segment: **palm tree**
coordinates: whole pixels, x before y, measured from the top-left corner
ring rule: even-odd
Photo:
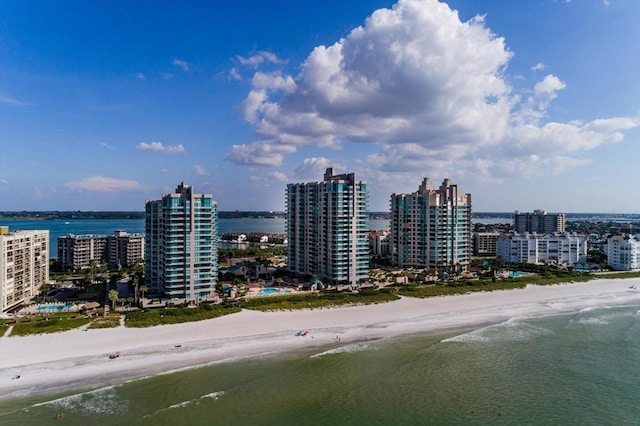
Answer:
[[[149,291],[148,290],[148,287],[146,285],[142,284],[139,288],[139,290],[142,294],[142,298],[144,299],[145,292]]]
[[[115,310],[115,305],[116,303],[119,299],[118,291],[114,289],[109,291],[108,296],[109,299],[112,303],[112,309]]]

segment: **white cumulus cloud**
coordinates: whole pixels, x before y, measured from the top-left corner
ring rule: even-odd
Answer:
[[[172,62],[173,65],[181,69],[186,72],[189,71],[190,67],[189,63],[186,61],[178,58],[174,58]]]
[[[138,182],[131,180],[125,180],[107,177],[98,175],[82,179],[83,180],[70,182],[65,185],[68,188],[74,190],[84,190],[94,192],[113,192],[122,191],[139,190],[143,188]]]
[[[144,142],[140,142],[137,146],[138,149],[145,151],[150,150],[148,151],[153,151],[170,154],[182,153],[186,152],[184,146],[180,144],[173,146],[168,145],[167,147],[160,142],[154,142],[148,143]]]
[[[207,176],[210,175],[210,171],[209,173],[205,168],[200,165],[197,165],[197,163],[194,167],[196,174],[203,176]]]
[[[504,39],[490,30],[481,15],[463,23],[456,11],[436,0],[400,0],[392,8],[376,10],[364,23],[330,46],[316,46],[300,66],[298,75],[255,71],[250,90],[242,106],[243,117],[255,128],[256,141],[232,146],[226,158],[239,164],[281,166],[287,154],[308,148],[314,148],[315,162],[310,159],[298,168],[300,174],[322,162],[316,153],[326,149],[339,149],[354,143],[366,144],[379,152],[366,155],[366,162],[375,169],[370,175],[429,168],[445,171],[470,167],[489,180],[508,176],[509,171],[500,165],[507,161],[525,168],[545,172],[541,165],[556,170],[560,167],[577,167],[589,161],[580,155],[601,145],[621,141],[624,131],[640,125],[637,118],[622,117],[581,122],[560,123],[547,120],[550,103],[569,85],[551,73],[531,88],[515,90],[511,83],[515,77],[507,75],[507,67],[513,55]],[[268,59],[260,54],[249,58],[237,58],[244,65],[260,65]],[[543,70],[544,64],[540,63],[531,68],[536,71]]]
[[[248,57],[244,57],[239,55],[235,57],[242,65],[254,67],[264,63],[281,64],[287,62],[278,58],[276,54],[268,51],[259,51],[254,54]]]

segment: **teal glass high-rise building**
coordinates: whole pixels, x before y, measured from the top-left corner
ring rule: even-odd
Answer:
[[[151,291],[160,292],[170,299],[192,301],[210,298],[216,295],[215,289],[218,274],[217,223],[217,205],[210,194],[196,194],[192,187],[181,183],[173,193],[164,195],[160,200],[147,201],[145,208],[146,215],[145,224],[146,237],[145,244],[145,283]]]
[[[391,260],[394,265],[404,268],[412,267],[438,271],[463,272],[469,270],[471,261],[471,194],[465,194],[463,190],[446,179],[439,188],[435,188],[430,179],[425,177],[417,192],[407,194],[391,194]]]
[[[331,167],[325,173],[323,182],[294,183],[287,185],[286,196],[287,219],[286,224],[288,245],[287,250],[288,271],[296,275],[320,278],[327,285],[357,287],[368,278],[369,266],[368,225],[367,209],[368,201],[367,183],[360,181],[356,181],[354,173],[334,175]]]

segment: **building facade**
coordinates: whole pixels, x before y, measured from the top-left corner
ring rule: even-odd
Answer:
[[[114,236],[109,236],[107,249],[108,263],[120,266],[129,266],[137,264],[144,261],[145,257],[145,235],[138,233],[129,234],[125,231],[115,231]]]
[[[473,251],[474,255],[481,256],[496,256],[496,250],[497,240],[501,233],[499,232],[474,232],[473,235]]]
[[[325,173],[324,180],[320,182],[296,183],[287,185],[286,194],[287,266],[289,272],[298,275],[316,276],[331,285],[357,287],[368,278],[369,266],[368,225],[367,211],[368,199],[367,184],[362,181],[356,181],[354,173],[333,175],[333,168],[328,168]]]
[[[525,233],[525,232],[542,234],[561,233],[565,232],[565,217],[564,213],[550,214],[543,210],[534,210],[534,213],[520,213],[519,211],[515,211],[514,216],[514,230],[519,233]]]
[[[587,244],[585,236],[574,233],[565,233],[543,234],[525,233],[521,234],[513,232],[500,235],[497,241],[497,256],[507,263],[520,263],[543,264],[547,263],[569,265],[585,262],[587,254]]]
[[[471,196],[445,178],[440,188],[435,188],[429,179],[425,177],[417,192],[407,194],[391,194],[391,260],[394,265],[404,268],[412,267],[440,271],[451,271],[464,272],[470,270],[471,256]]]
[[[75,269],[89,268],[92,262],[97,264],[104,263],[121,266],[131,266],[144,260],[145,238],[144,234],[129,234],[124,231],[115,231],[114,235],[95,235],[91,234],[81,235],[69,234],[58,238],[58,261],[61,265]]]
[[[615,270],[632,271],[640,271],[640,234],[634,235],[616,235],[607,239],[606,252],[608,265]]]
[[[49,281],[49,230],[20,231],[10,232],[6,229],[0,233],[0,313],[8,312],[28,302],[38,293],[41,286]]]
[[[145,206],[145,236],[145,283],[151,291],[161,293],[172,300],[196,301],[214,297],[218,275],[217,220],[217,205],[210,194],[197,194],[191,186],[181,183],[173,193],[164,195],[160,200],[148,201]]]

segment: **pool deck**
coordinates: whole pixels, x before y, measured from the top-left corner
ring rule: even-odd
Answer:
[[[34,305],[23,308],[19,311],[18,310],[17,316],[22,316],[38,314],[46,313],[69,312],[78,312],[82,307],[85,303],[68,305],[60,303],[45,303],[43,304]],[[61,309],[53,308],[57,306],[69,307]]]

